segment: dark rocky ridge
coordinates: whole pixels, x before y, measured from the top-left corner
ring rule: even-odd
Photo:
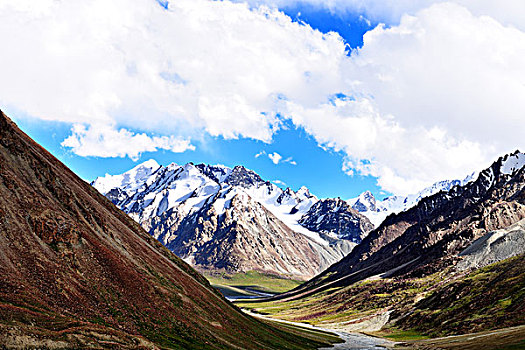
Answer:
[[[525,167],[506,175],[501,171],[502,165],[509,158],[520,153],[516,152],[499,159],[488,168],[480,173],[478,179],[463,186],[457,186],[446,192],[440,192],[422,199],[416,206],[404,212],[391,215],[376,229],[371,232],[352,252],[339,262],[333,265],[320,275],[288,294],[290,296],[307,294],[324,286],[347,285],[359,280],[379,274],[417,276],[427,275],[441,270],[448,266],[453,265],[458,261],[457,254],[467,247],[472,242],[490,231],[507,227],[525,217]]]
[[[187,349],[222,348],[297,348],[299,343],[312,348],[320,344],[276,330],[244,314],[225,300],[203,277],[173,254],[147,233],[141,227],[22,132],[0,111],[0,347],[61,348],[183,348]]]
[[[300,219],[299,223],[304,227],[312,231],[319,232],[326,234],[330,234],[340,239],[350,240],[355,243],[360,243],[365,236],[374,228],[368,218],[354,210],[346,201],[337,198],[335,199],[323,199],[314,204],[304,216]]]
[[[229,176],[227,178],[225,182],[233,186],[249,187],[253,185],[269,184],[269,182],[264,182],[258,174],[251,170],[246,169],[242,166],[235,166]]]

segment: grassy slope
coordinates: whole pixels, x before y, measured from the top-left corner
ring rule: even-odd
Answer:
[[[263,292],[274,293],[281,293],[292,289],[302,283],[299,281],[287,279],[277,276],[265,274],[254,271],[250,271],[245,273],[229,274],[205,274],[205,276],[212,285],[222,291],[226,291],[231,290],[232,286],[235,290],[235,293],[243,293],[242,288],[248,287],[251,289]],[[244,292],[247,296],[252,293]]]
[[[324,323],[345,322],[370,317],[388,310],[392,311],[391,321],[384,330],[375,334],[388,337],[394,340],[411,340],[488,330],[525,324],[525,256],[519,256],[475,271],[465,276],[448,270],[422,278],[405,278],[362,281],[346,287],[329,290],[301,299],[290,301],[277,301],[261,303],[251,302],[244,302],[237,305],[277,318],[320,325]]]
[[[456,280],[450,282],[416,304],[414,312],[397,323],[404,328],[412,328],[426,333],[432,336],[440,336],[488,330],[525,324],[525,257],[521,256],[488,266]]]

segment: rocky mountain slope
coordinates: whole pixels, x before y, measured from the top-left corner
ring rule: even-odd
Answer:
[[[395,346],[404,349],[522,349],[525,339],[525,256],[521,254],[489,265],[480,269],[458,270],[453,267],[422,277],[376,277],[344,286],[335,287],[298,299],[261,302],[243,302],[240,306],[277,318],[290,321],[301,322],[348,332],[365,332],[407,342],[406,346]]]
[[[350,254],[289,295],[299,295],[320,288],[327,288],[335,284],[346,285],[368,277],[381,274],[385,276],[409,274],[415,276],[427,275],[441,270],[456,263],[459,259],[457,255],[474,241],[491,231],[504,228],[525,218],[525,153],[515,152],[499,159],[479,174],[477,179],[462,186],[456,186],[447,192],[440,192],[420,200],[417,205],[401,213],[389,216],[379,227],[371,232],[363,240]]]
[[[462,259],[456,266],[458,270],[463,270],[480,268],[493,263],[519,255],[525,254],[525,220],[522,220],[506,228],[489,232],[475,241],[458,255]]]
[[[202,271],[246,272],[251,270],[282,275],[298,279],[309,279],[343,257],[373,228],[368,219],[337,198],[320,201],[304,187],[295,192],[289,188],[284,190],[273,184],[260,178],[258,174],[241,166],[232,168],[189,163],[182,166],[171,164],[164,168],[152,160],[139,165],[122,175],[107,175],[94,181],[92,185],[138,222],[151,234],[180,257]]]
[[[17,128],[4,114],[0,114],[0,348],[81,348],[156,349],[161,348],[212,349],[237,348],[249,349],[316,348],[321,343],[276,329],[246,315],[226,301],[204,278],[163,246],[136,223]]]
[[[367,233],[374,228],[372,224],[369,220],[364,220],[362,216],[357,214],[350,206],[347,202],[338,198],[336,199],[325,199],[317,201],[310,209],[309,211],[302,216],[298,223],[309,230],[332,236],[332,238],[349,240],[355,243],[360,243]]]

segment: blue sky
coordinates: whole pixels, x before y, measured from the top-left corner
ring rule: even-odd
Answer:
[[[381,199],[386,194],[376,185],[376,177],[346,174],[342,169],[344,155],[340,152],[320,147],[314,139],[301,128],[297,128],[290,123],[274,135],[270,143],[249,139],[227,140],[221,137],[207,136],[195,144],[196,149],[180,153],[175,153],[165,150],[141,153],[139,160],[132,160],[128,157],[114,157],[110,158],[77,156],[66,147],[60,145],[70,134],[71,124],[41,121],[18,112],[14,112],[10,114],[22,129],[57,157],[85,180],[90,181],[107,173],[117,174],[127,170],[139,163],[152,158],[164,165],[174,162],[180,164],[191,162],[196,163],[221,164],[232,167],[236,165],[241,165],[254,170],[266,180],[275,181],[282,187],[288,186],[296,190],[302,186],[307,186],[311,192],[320,197],[330,197],[353,198],[368,189]],[[326,9],[305,4],[283,7],[282,11],[296,21],[307,24],[313,28],[325,33],[332,31],[342,36],[347,44],[354,48],[362,45],[363,34],[372,27],[361,15],[348,13],[342,14],[335,14]],[[284,158],[292,157],[296,164],[284,163],[274,164],[266,154],[278,152]],[[258,157],[254,155],[264,151],[266,155]]]
[[[0,39],[8,49],[0,57],[0,108],[18,123],[20,127],[88,182],[104,174],[122,173],[140,162],[153,158],[162,164],[196,162],[233,166],[239,163],[258,172],[264,179],[282,182],[294,189],[304,185],[319,197],[351,198],[368,189],[378,196],[414,193],[439,180],[461,178],[485,167],[502,154],[524,148],[525,110],[525,3],[520,1],[432,0],[425,1],[361,0],[176,0],[116,0],[109,2],[25,2],[7,0],[0,4]]]

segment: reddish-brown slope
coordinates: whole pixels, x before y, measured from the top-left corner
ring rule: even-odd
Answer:
[[[0,344],[46,344],[49,339],[64,341],[53,345],[78,346],[93,344],[97,346],[132,347],[150,344],[145,338],[159,346],[169,348],[294,348],[293,342],[305,341],[269,327],[250,317],[244,315],[225,300],[197,273],[161,245],[95,190],[22,132],[0,111],[0,334]]]

